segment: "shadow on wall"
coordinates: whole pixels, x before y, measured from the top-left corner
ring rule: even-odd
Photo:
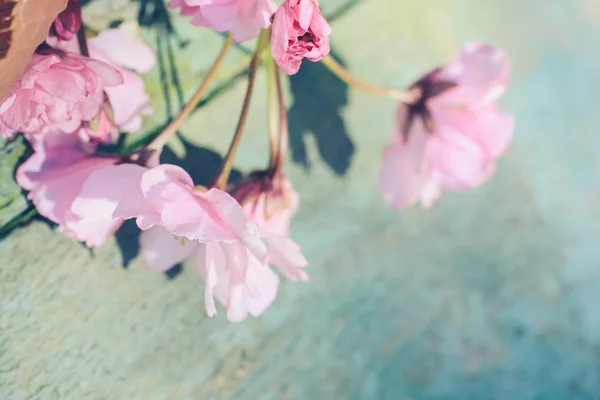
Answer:
[[[304,61],[300,70],[296,75],[290,76],[290,83],[294,101],[289,111],[290,144],[293,160],[307,169],[310,169],[311,163],[306,152],[306,136],[312,134],[316,141],[320,155],[330,168],[338,175],[344,175],[349,168],[355,147],[346,130],[345,124],[340,114],[348,102],[347,96],[348,90],[347,84],[338,78],[320,63],[315,63]],[[344,65],[342,60],[332,50],[331,55]]]

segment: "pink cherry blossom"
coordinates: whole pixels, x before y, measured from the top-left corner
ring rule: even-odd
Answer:
[[[28,197],[34,204],[40,214],[59,225],[59,230],[68,236],[85,243],[91,248],[103,243],[107,237],[119,228],[123,220],[112,215],[121,197],[132,186],[138,183],[145,168],[132,164],[120,164],[118,157],[109,156],[101,157],[89,153],[90,148],[86,149],[64,137],[77,137],[72,135],[48,133],[47,138],[53,137],[57,140],[36,143],[34,154],[17,169],[16,178],[21,187],[29,191]]]
[[[118,70],[123,78],[122,84],[106,88],[105,91],[110,103],[109,112],[103,110],[97,117],[99,127],[95,129],[85,129],[93,140],[104,142],[109,141],[118,133],[110,124],[109,114],[118,129],[122,131],[133,132],[140,130],[142,126],[142,115],[149,115],[153,111],[150,103],[150,99],[145,90],[145,86],[140,74],[146,73],[152,69],[156,62],[156,57],[154,52],[148,45],[138,40],[125,29],[116,28],[103,31],[93,38],[88,39],[89,54],[91,58],[104,62]],[[69,41],[58,41],[50,38],[46,41],[53,47],[66,51],[79,52],[79,47],[76,39]]]
[[[88,121],[97,116],[104,100],[104,89],[121,84],[123,79],[119,71],[103,62],[91,59],[72,53],[61,54],[34,54],[25,71],[6,98],[0,102],[0,133],[9,136],[15,131],[31,134],[38,134],[50,131],[59,131],[70,133],[76,132],[84,121]]]
[[[270,0],[169,0],[169,6],[173,8],[181,8],[181,15],[188,16],[192,16],[191,24],[198,26],[209,27],[219,32],[231,32],[234,40],[238,43],[256,38],[262,28],[268,27],[270,19],[276,8],[275,4]]]
[[[212,317],[217,314],[214,298],[227,308],[227,318],[232,322],[240,322],[246,319],[249,314],[257,318],[271,305],[277,294],[279,279],[268,266],[264,265],[258,258],[244,253],[244,249],[237,244],[229,245],[222,242],[211,242],[205,243],[176,236],[160,226],[155,226],[141,233],[140,240],[141,254],[151,269],[158,271],[165,271],[177,264],[187,260],[199,273],[205,277],[205,291],[204,295],[207,314]]]
[[[306,58],[314,62],[319,61],[330,52],[329,37],[331,33],[331,28],[321,13],[317,0],[285,0],[275,13],[272,26],[271,45],[272,56],[280,67],[289,75],[297,73],[301,65],[302,59]]]
[[[267,244],[269,262],[274,265],[289,279],[300,281],[308,280],[308,276],[304,270],[308,262],[302,253],[299,245],[290,239],[289,230],[291,219],[297,210],[299,202],[299,196],[287,178],[279,174],[272,176],[268,173],[260,171],[248,176],[241,185],[234,195],[242,206],[247,217],[258,224],[260,232],[260,236]]]
[[[385,148],[379,180],[380,190],[386,202],[397,208],[406,207],[419,200],[425,208],[429,208],[444,190],[465,190],[484,183],[495,171],[496,161],[506,150],[511,142],[514,129],[514,118],[500,111],[496,102],[505,89],[510,72],[510,62],[507,54],[503,51],[482,43],[470,43],[464,47],[460,55],[444,68],[434,70],[415,84],[422,92],[421,98],[411,104],[401,104],[398,111],[397,131],[389,145]]]
[[[50,29],[50,35],[57,37],[60,40],[70,40],[74,38],[81,26],[82,21],[81,18],[81,8],[78,0],[69,0],[65,9],[58,15]]]
[[[271,304],[277,292],[278,278],[267,266],[267,251],[265,243],[259,236],[259,228],[255,223],[247,219],[242,208],[233,197],[220,189],[201,190],[194,187],[192,179],[183,169],[172,165],[161,165],[145,172],[142,176],[139,186],[122,198],[113,215],[117,218],[135,218],[139,227],[147,232],[143,234],[141,241],[143,253],[152,269],[165,270],[191,256],[197,267],[206,278],[205,299],[208,316],[216,315],[214,297],[226,306],[228,319],[235,322],[245,319],[248,314],[258,316]],[[178,245],[174,243],[175,239],[181,241]]]

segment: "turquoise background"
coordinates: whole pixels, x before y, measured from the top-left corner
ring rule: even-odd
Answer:
[[[600,399],[600,226],[600,66],[600,7],[597,0],[402,0],[364,0],[333,20],[332,50],[354,74],[379,85],[405,87],[425,71],[450,59],[466,40],[484,40],[509,51],[515,71],[501,106],[516,116],[517,128],[513,145],[499,163],[497,175],[485,185],[470,192],[446,194],[429,212],[414,207],[398,213],[383,206],[376,185],[382,147],[393,131],[394,103],[347,87],[318,64],[305,63],[300,73],[290,79],[291,158],[286,170],[301,195],[301,206],[291,230],[309,260],[310,283],[283,282],[277,300],[263,317],[235,325],[225,321],[223,309],[213,320],[204,315],[203,280],[185,266],[167,276],[148,271],[137,254],[136,230],[129,224],[100,248],[91,251],[57,233],[38,219],[0,241],[0,398],[181,399],[389,399],[393,400],[534,399],[553,400]],[[189,97],[221,44],[220,35],[189,26],[185,18],[172,18],[183,47],[155,21],[144,37],[159,49],[161,62],[147,78],[156,111],[145,123],[148,130],[164,122]],[[199,182],[210,179],[231,138],[246,83],[240,78],[191,117],[162,159],[188,166]],[[265,76],[261,71],[236,169],[245,173],[266,164]],[[105,27],[112,18],[136,18],[138,4],[119,1],[97,0],[85,10],[92,26]],[[228,59],[215,87],[232,77],[248,56],[238,49]],[[322,8],[328,16],[348,3],[322,0]],[[169,63],[167,43],[173,48],[174,64]]]

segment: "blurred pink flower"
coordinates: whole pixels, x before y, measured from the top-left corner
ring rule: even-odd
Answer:
[[[429,208],[444,190],[465,190],[483,183],[494,173],[497,159],[506,151],[512,139],[514,128],[514,120],[512,116],[499,111],[496,101],[504,92],[510,72],[509,56],[503,51],[482,43],[470,43],[464,47],[458,57],[445,67],[432,71],[413,86],[421,90],[422,96],[412,104],[401,104],[398,111],[397,131],[392,140],[385,148],[379,180],[380,190],[386,202],[397,208],[406,207],[419,200],[425,208]]]
[[[331,28],[321,13],[316,0],[285,0],[275,13],[272,26],[271,45],[272,56],[280,67],[289,75],[297,73],[304,57],[314,62],[320,60],[330,52],[329,37],[331,33]]]
[[[84,121],[88,121],[97,116],[104,100],[104,89],[121,84],[123,79],[119,71],[103,62],[91,59],[72,53],[62,54],[34,54],[25,71],[6,98],[0,102],[0,133],[9,136],[15,131],[31,134],[38,134],[50,131],[61,131],[67,133],[72,133],[78,130]]]
[[[290,239],[289,230],[291,219],[297,210],[299,201],[299,196],[287,178],[279,174],[272,176],[268,173],[262,171],[258,171],[246,177],[234,196],[242,206],[247,217],[258,224],[260,232],[260,236],[267,244],[269,262],[277,267],[287,278],[297,281],[303,281],[308,280],[308,276],[304,269],[309,263],[302,253],[299,245]]]
[[[82,21],[81,18],[81,8],[78,0],[69,0],[65,9],[58,15],[50,29],[50,35],[55,37],[60,40],[70,40],[75,37],[81,26]]]
[[[137,225],[143,230],[149,230],[142,238],[143,253],[151,268],[157,270],[166,270],[182,260],[193,255],[199,269],[206,276],[205,302],[209,317],[217,314],[214,302],[215,297],[226,306],[228,319],[235,322],[245,319],[249,313],[255,316],[260,315],[274,299],[277,291],[278,281],[276,276],[267,266],[267,247],[259,235],[258,225],[247,219],[242,208],[233,197],[219,189],[202,190],[195,188],[191,177],[181,168],[171,165],[161,165],[144,172],[139,186],[122,198],[113,215],[118,218],[136,218]],[[178,236],[183,243],[178,248],[173,242],[173,236]]]
[[[33,201],[39,213],[59,225],[59,230],[68,236],[83,242],[91,248],[103,243],[107,237],[119,228],[123,220],[112,215],[122,195],[128,192],[128,188],[138,183],[145,168],[132,164],[119,164],[119,158],[110,156],[101,157],[90,154],[91,147],[86,149],[79,146],[76,140],[69,140],[77,135],[53,134],[48,132],[47,139],[54,138],[43,143],[35,143],[35,153],[19,167],[16,174],[16,179],[20,186],[29,191],[28,198]]]
[[[89,128],[85,129],[93,140],[105,142],[109,141],[118,133],[109,123],[111,119],[120,131],[134,132],[140,130],[142,126],[141,116],[151,114],[153,110],[150,103],[150,99],[145,90],[144,83],[140,75],[146,73],[152,69],[156,62],[155,52],[143,42],[138,40],[125,29],[115,28],[102,31],[95,37],[88,39],[90,57],[103,62],[115,68],[121,73],[123,80],[122,84],[105,88],[106,94],[110,103],[97,117],[98,128],[94,129]],[[79,47],[76,39],[69,41],[59,41],[49,38],[48,43],[55,48],[78,53]]]
[[[270,23],[270,19],[276,8],[275,4],[270,0],[169,0],[169,6],[173,8],[181,8],[181,15],[188,16],[192,16],[191,24],[199,26],[209,27],[219,32],[231,32],[234,40],[238,43],[256,38],[262,28],[268,27]]]

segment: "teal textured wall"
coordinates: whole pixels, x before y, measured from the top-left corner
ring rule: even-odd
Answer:
[[[495,178],[472,192],[447,195],[428,213],[415,207],[399,213],[385,208],[375,188],[381,148],[392,132],[394,103],[349,89],[318,65],[306,64],[289,85],[292,156],[286,169],[301,195],[301,207],[291,230],[310,260],[308,285],[284,282],[276,302],[263,317],[236,325],[226,322],[223,312],[211,320],[204,313],[202,279],[186,268],[172,279],[146,270],[137,253],[135,230],[128,227],[93,253],[37,220],[0,241],[0,399],[230,399],[534,399],[555,400],[600,398],[600,306],[600,137],[600,8],[596,0],[365,0],[334,21],[332,41],[335,54],[357,75],[383,85],[406,86],[423,71],[449,59],[466,40],[485,40],[510,51],[515,71],[502,106],[516,115],[517,129],[513,146],[501,161]],[[229,142],[246,84],[240,79],[227,91],[194,114],[164,157],[194,167],[198,180],[207,179]],[[179,36],[191,42],[177,53],[175,83],[168,64],[161,80],[158,66],[148,79],[157,113],[145,123],[149,130],[178,108],[177,81],[187,99],[221,42],[218,35],[188,26],[184,19],[174,18]],[[245,172],[266,162],[265,95],[260,91],[253,101],[249,125],[236,167]],[[110,6],[116,16],[136,13],[124,2],[98,0],[86,11],[90,16]],[[218,79],[224,81],[246,57],[239,50],[227,60],[227,68]],[[147,32],[146,38],[166,54],[168,36]],[[324,10],[331,13],[345,2],[322,0]],[[170,104],[167,108],[161,82],[170,82]],[[257,82],[259,90],[266,86],[262,72]]]

